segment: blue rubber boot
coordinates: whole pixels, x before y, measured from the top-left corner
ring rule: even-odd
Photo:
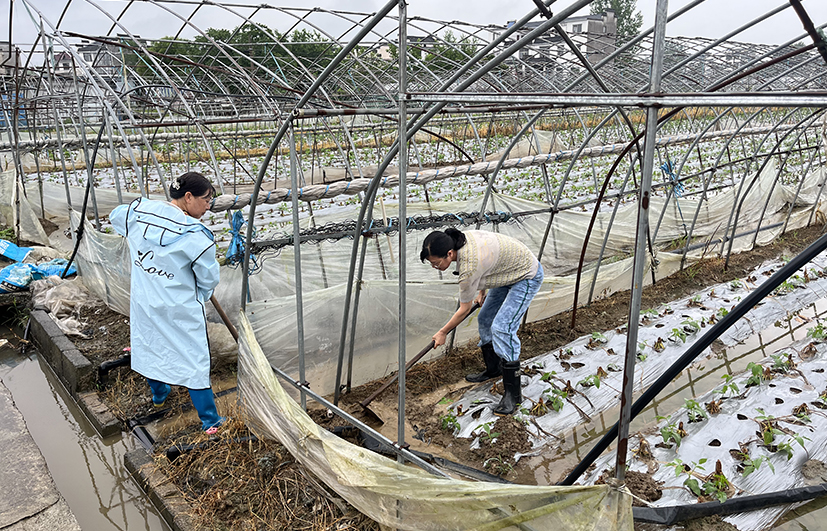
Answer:
[[[155,407],[160,408],[164,406],[165,402],[171,391],[171,387],[165,383],[150,379],[146,379],[152,391],[152,402]]]
[[[202,424],[202,430],[206,431],[211,428],[220,426],[227,419],[218,415],[213,393],[211,388],[197,390],[189,389],[189,393],[193,404],[197,411]]]

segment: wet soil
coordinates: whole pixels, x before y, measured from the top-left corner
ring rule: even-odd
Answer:
[[[454,348],[444,357],[415,365],[407,373],[407,417],[415,437],[427,445],[431,453],[444,455],[461,463],[505,478],[528,477],[532,474],[517,473],[523,464],[512,461],[515,452],[530,452],[526,428],[511,417],[502,418],[489,428],[497,437],[479,437],[479,448],[470,449],[474,439],[453,438],[453,428],[440,417],[437,405],[441,399],[459,394],[466,389],[465,374],[483,369],[478,348],[471,342]],[[245,528],[236,518],[250,509],[252,497],[232,495],[249,488],[251,493],[266,490],[288,469],[297,490],[284,498],[313,507],[319,499],[335,498],[314,480],[311,473],[301,469],[277,443],[268,440],[255,445],[224,445],[229,454],[201,464],[210,470],[210,477],[200,473],[175,480],[193,501],[196,513],[211,518],[223,529]],[[642,308],[649,308],[696,292],[709,285],[742,277],[760,263],[784,255],[792,257],[823,234],[820,226],[787,233],[769,245],[741,255],[733,255],[727,268],[723,259],[706,259],[670,277],[661,279],[644,290]],[[623,326],[628,318],[628,293],[619,293],[578,309],[575,324],[571,328],[572,312],[568,311],[542,321],[527,324],[519,334],[523,344],[522,361],[547,353],[585,334]],[[129,339],[128,319],[104,308],[92,308],[80,316],[86,321],[90,339],[73,339],[78,349],[97,364],[121,357]],[[153,411],[144,379],[124,367],[112,371],[101,393],[118,418],[127,419]],[[382,422],[358,405],[384,383],[378,380],[353,389],[343,394],[339,405],[378,430]],[[645,474],[629,473],[627,483],[640,498],[652,500],[660,488]],[[333,502],[340,512],[312,528],[308,515],[304,529],[323,529],[352,516],[348,506]],[[340,419],[319,408],[310,411],[315,421],[328,429],[346,424]],[[395,411],[397,387],[391,386],[370,409]],[[705,521],[687,529],[728,530],[732,527],[722,521]],[[169,400],[173,406],[190,402],[184,389],[175,389]],[[184,430],[168,437],[170,441],[202,434]],[[237,473],[236,462],[249,463],[244,474]],[[207,459],[195,450],[187,459]],[[232,367],[213,367],[213,372],[233,371]],[[280,473],[268,475],[272,465]],[[283,511],[296,511],[295,507],[284,506]]]
[[[632,503],[633,506],[641,507],[646,506],[646,502],[653,502],[661,498],[663,493],[662,489],[663,483],[656,481],[647,473],[632,471],[627,471],[625,477],[625,485],[635,497]],[[595,484],[605,484],[609,478],[614,478],[614,470],[608,471],[607,469],[598,479]]]

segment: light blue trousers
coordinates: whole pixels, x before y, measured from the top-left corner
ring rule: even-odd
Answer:
[[[519,281],[512,285],[490,289],[482,306],[478,318],[478,326],[481,345],[493,342],[494,350],[504,361],[519,361],[521,346],[517,333],[523,317],[534,297],[540,289],[544,276],[542,265],[540,265],[537,274],[531,279]]]

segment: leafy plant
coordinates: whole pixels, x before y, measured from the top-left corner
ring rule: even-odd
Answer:
[[[742,454],[745,458],[741,461],[744,466],[742,474],[745,477],[758,470],[765,461],[773,473],[775,472],[774,467],[768,457],[764,456],[751,457],[746,454]]]
[[[741,393],[737,385],[734,381],[734,377],[729,374],[725,374],[720,377],[726,381],[719,392],[720,394],[725,395],[728,393],[732,393],[733,396],[736,396]]]
[[[795,368],[795,364],[792,359],[792,355],[789,353],[785,354],[774,354],[770,356],[773,360],[772,370],[775,372],[786,373]]]
[[[686,399],[685,404],[690,422],[696,422],[708,418],[708,414],[700,404],[696,400],[692,399]]]
[[[589,387],[593,386],[599,389],[600,385],[600,376],[597,374],[592,374],[579,381],[578,384],[584,387]]]
[[[687,335],[685,331],[681,328],[673,328],[669,336],[669,338],[676,342],[679,340],[683,343],[685,343]]]
[[[739,289],[743,287],[743,284],[738,280],[732,280],[730,283],[731,290],[732,289]]]
[[[817,325],[811,328],[807,332],[807,337],[813,339],[817,341],[823,341],[827,336],[827,331],[820,321]]]
[[[697,462],[691,462],[691,464],[684,464],[681,459],[677,457],[674,461],[667,463],[667,466],[673,467],[675,471],[675,477],[679,477],[683,473],[687,474],[688,478],[682,483],[696,496],[701,496],[702,494],[701,486],[698,481],[693,475],[697,470],[704,470],[703,464],[708,460],[706,458],[702,458]]]
[[[655,309],[651,308],[640,312],[641,318],[645,320],[651,319],[659,316],[658,312]]]
[[[9,241],[13,241],[15,238],[14,228],[10,227],[0,227],[0,239]]]
[[[544,391],[544,393],[547,397],[546,403],[553,411],[559,412],[563,408],[564,404],[564,400],[568,398],[568,392],[564,389],[550,388],[552,389]]]
[[[660,428],[660,433],[664,444],[671,445],[671,441],[675,443],[676,447],[680,447],[681,442],[683,437],[681,431],[672,421],[671,423],[666,424]],[[667,417],[658,416],[656,420],[666,420]]]
[[[764,380],[764,375],[765,373],[764,368],[761,364],[750,362],[747,367],[751,374],[745,383],[745,387],[748,387],[760,385]]]
[[[701,323],[695,320],[690,318],[686,318],[686,319],[680,323],[685,328],[683,329],[692,333],[699,331],[701,327]]]
[[[722,307],[717,310],[716,315],[721,318],[725,317],[729,312],[726,308]]]
[[[727,500],[727,494],[731,487],[730,483],[723,473],[720,460],[716,462],[716,470],[706,478],[702,486],[702,490],[706,496],[715,497],[721,504]]]
[[[486,460],[483,464],[483,468],[493,474],[500,476],[506,475],[513,469],[513,465],[510,459],[503,460],[499,455],[498,457],[492,457]]]
[[[439,416],[440,425],[441,429],[446,431],[449,430],[455,432],[459,431],[461,427],[458,421],[456,416],[452,410],[448,410],[448,412],[444,415]]]
[[[495,439],[501,435],[499,432],[492,432],[491,429],[492,422],[488,422],[481,425],[478,429],[482,429],[484,433],[479,433],[480,443],[487,442],[492,445]]]

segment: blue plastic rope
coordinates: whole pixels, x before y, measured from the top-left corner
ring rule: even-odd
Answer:
[[[236,210],[232,215],[230,231],[232,238],[226,253],[227,266],[236,267],[241,264],[244,256],[244,239],[241,235],[241,231],[245,224],[247,223],[241,210]],[[258,269],[258,264],[255,255],[251,255],[251,266],[249,272],[251,274]]]
[[[683,184],[679,180],[678,176],[674,173],[671,162],[668,158],[667,161],[659,167],[663,173],[669,180],[672,186],[672,190],[675,196],[675,202],[681,218],[684,231],[684,236],[688,235],[688,230],[678,199],[682,197],[685,191]]]

